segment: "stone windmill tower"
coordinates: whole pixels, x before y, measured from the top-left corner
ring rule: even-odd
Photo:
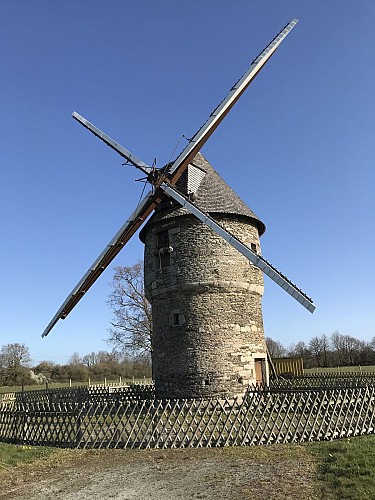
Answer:
[[[228,243],[195,217],[187,210],[176,203],[161,203],[139,235],[145,245],[145,284],[146,296],[152,305],[154,329],[153,346],[153,369],[157,396],[162,397],[189,398],[194,397],[233,396],[242,394],[248,385],[257,382],[267,382],[266,346],[264,336],[261,302],[263,291],[263,273]],[[210,215],[255,252],[260,253],[259,236],[265,231],[265,226],[218,174],[199,152],[175,185],[178,190],[192,199],[197,207]]]
[[[157,397],[176,398],[225,396],[235,396],[243,393],[250,382],[267,381],[266,350],[264,338],[261,304],[264,273],[310,312],[315,309],[311,299],[260,255],[259,237],[265,230],[264,225],[219,176],[199,152],[208,139],[298,21],[294,19],[280,32],[252,63],[249,68],[173,162],[160,169],[156,169],[147,165],[80,115],[74,112],[73,117],[143,173],[152,188],[66,299],[42,334],[45,338],[59,319],[65,318],[124,246],[151,214],[155,212],[139,236],[145,243],[145,286],[147,295],[152,305],[155,324],[153,366]]]

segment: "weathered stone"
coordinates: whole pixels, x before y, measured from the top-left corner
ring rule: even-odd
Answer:
[[[244,393],[248,384],[256,383],[256,373],[261,376],[260,362],[263,369],[263,381],[267,380],[266,355],[261,304],[263,292],[263,273],[213,231],[185,210],[168,204],[164,212],[162,207],[141,232],[141,238],[145,243],[145,285],[146,295],[152,306],[154,328],[153,337],[153,370],[156,394],[160,398],[179,398],[228,396],[235,397]],[[260,253],[259,234],[264,231],[264,226],[239,198],[232,203],[236,208],[232,212],[227,199],[224,214],[217,210],[211,214],[222,226],[247,245]],[[197,192],[211,193],[204,187],[208,184],[217,197],[222,197],[223,182],[217,187],[213,182],[206,179],[213,169],[206,166],[206,178],[199,177],[200,186]],[[210,200],[205,199],[203,205],[210,207]],[[200,154],[198,163],[203,168],[202,158]],[[160,241],[169,242],[162,248]],[[195,204],[199,207],[199,195]]]

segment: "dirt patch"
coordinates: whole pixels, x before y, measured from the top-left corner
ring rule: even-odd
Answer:
[[[253,498],[264,499],[300,499],[319,499],[315,481],[315,465],[305,446],[279,445],[266,447],[206,449],[158,450],[120,450],[74,451],[60,450],[50,459],[14,469],[1,474],[1,489],[0,498],[14,499],[77,500],[91,499],[164,500],[221,499],[240,500]]]

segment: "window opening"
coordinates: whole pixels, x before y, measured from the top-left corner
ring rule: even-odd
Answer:
[[[168,230],[165,230],[158,233],[157,234],[157,243],[158,249],[166,247],[166,249],[169,245],[169,237]]]
[[[167,230],[157,233],[157,247],[158,253],[159,265],[160,271],[164,267],[170,266],[170,251],[169,234]]]
[[[173,316],[173,325],[176,326],[180,325],[180,314],[178,313],[174,313]]]

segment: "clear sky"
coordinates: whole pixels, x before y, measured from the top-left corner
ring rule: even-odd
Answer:
[[[0,151],[1,165],[0,198],[1,218],[0,345],[16,342],[28,344],[34,363],[46,359],[62,363],[75,351],[82,354],[105,349],[111,312],[106,303],[115,265],[130,265],[142,258],[143,248],[136,235],[69,316],[43,340],[40,335],[69,292],[135,208],[142,190],[137,170],[121,166],[123,159],[70,118],[74,109],[149,164],[157,157],[158,167],[169,161],[181,135],[192,136],[252,61],[287,22],[296,16],[300,21],[201,152],[268,227],[262,239],[263,255],[315,300],[318,309],[311,315],[266,277],[265,281],[264,318],[266,334],[286,345],[336,330],[368,341],[375,335],[374,301],[375,187],[374,95],[375,83],[375,3],[371,0],[283,0],[157,0],[68,0],[0,1]]]

